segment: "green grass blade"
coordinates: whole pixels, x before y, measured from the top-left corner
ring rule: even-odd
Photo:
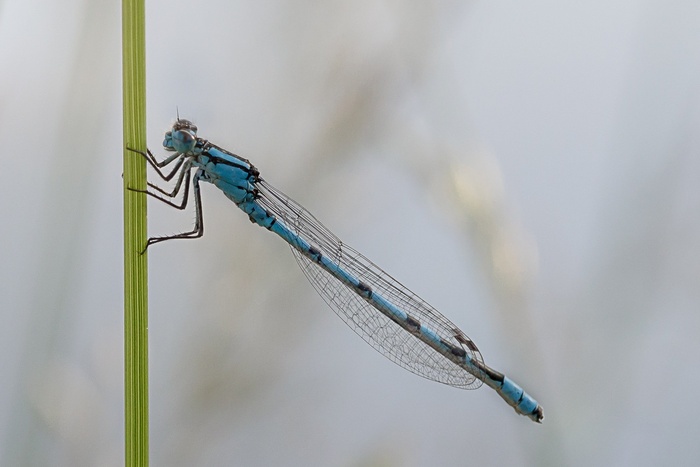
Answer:
[[[125,396],[125,466],[147,466],[149,461],[148,344],[148,333],[147,255],[140,253],[146,242],[147,236],[146,213],[146,195],[127,190],[126,187],[146,189],[146,169],[144,158],[124,149],[128,147],[141,150],[146,150],[145,39],[145,0],[123,0],[122,13],[123,67],[123,113],[124,159],[123,171],[124,189],[124,280]]]

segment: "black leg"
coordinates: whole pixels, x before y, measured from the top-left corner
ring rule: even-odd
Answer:
[[[144,152],[127,147],[127,149],[144,157],[162,180],[169,181],[178,173],[178,178],[173,190],[169,192],[148,181],[147,186],[162,194],[153,193],[152,191],[135,189],[127,187],[129,191],[144,193],[178,210],[184,210],[188,204],[192,162],[192,158],[177,153],[160,162],[157,161],[150,151]],[[195,224],[192,230],[174,235],[149,238],[141,254],[145,253],[149,246],[161,242],[174,239],[197,238],[201,237],[204,231],[201,198],[199,180],[207,178],[205,173],[200,167],[192,180],[195,204]],[[182,201],[178,204],[171,200],[179,194],[184,183],[184,191]],[[173,169],[168,174],[164,174],[160,169],[174,163]]]
[[[185,156],[182,154],[175,154],[167,158],[161,162],[158,162],[150,151],[145,152],[127,147],[127,150],[143,156],[163,180],[170,181],[179,170],[185,160]],[[175,160],[177,160],[177,162],[170,173],[166,175],[160,169],[167,166]]]
[[[176,184],[172,191],[168,192],[151,182],[147,182],[147,186],[157,191],[169,198],[173,198],[177,196],[185,179],[185,192],[182,203],[178,205],[155,194],[146,190],[140,190],[127,187],[130,191],[140,192],[145,193],[171,206],[182,210],[187,204],[190,170],[192,163],[192,158],[187,158],[181,154],[175,154],[159,163],[155,158],[150,151],[144,152],[127,147],[128,150],[140,155],[147,161],[163,180],[170,181],[177,172],[179,175]],[[177,159],[172,171],[168,174],[163,174],[160,168],[168,165]]]
[[[179,189],[184,177],[184,191],[183,198],[180,204],[177,204],[173,202],[147,190],[140,190],[128,187],[127,188],[128,190],[146,194],[170,206],[183,211],[187,206],[189,195],[189,189],[190,171],[191,167],[187,166],[186,170],[182,171],[178,181],[178,185],[172,194],[167,193],[163,190],[149,182],[148,186],[156,189],[168,197],[174,197]]]
[[[171,192],[167,192],[163,189],[152,183],[148,182],[148,186],[154,189],[164,195],[170,198],[176,197],[180,190],[184,179],[187,174],[187,182],[185,182],[186,188],[189,183],[189,178],[190,170],[192,166],[192,160],[190,159],[185,162],[180,171],[179,176],[174,188]]]
[[[194,228],[190,231],[168,236],[154,237],[150,237],[142,253],[143,254],[149,246],[165,241],[175,239],[192,239],[201,237],[204,231],[201,196],[200,191],[199,180],[204,177],[204,173],[200,168],[195,175],[193,182],[193,190],[195,205],[195,223]],[[170,205],[179,209],[183,209],[186,204],[186,198],[181,207],[162,199],[151,193],[147,193]],[[187,179],[189,179],[189,170]],[[188,181],[186,186],[189,185]]]

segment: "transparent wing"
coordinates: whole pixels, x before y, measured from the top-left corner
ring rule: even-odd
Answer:
[[[428,379],[464,389],[475,389],[482,385],[481,381],[445,356],[408,332],[375,308],[352,289],[292,247],[292,251],[301,269],[319,294],[344,322],[373,347],[394,362],[408,370]],[[441,338],[453,346],[464,349],[471,358],[483,364],[483,359],[477,347],[468,337],[443,315],[361,254],[342,242],[310,213],[297,203],[262,179],[258,179],[259,204],[271,212],[289,228],[306,241],[320,250],[324,256],[368,285],[377,293],[425,326],[430,328]]]

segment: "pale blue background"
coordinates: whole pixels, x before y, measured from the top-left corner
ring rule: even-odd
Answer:
[[[517,381],[544,405],[546,420],[541,427],[514,413],[489,388],[466,392],[423,380],[384,360],[338,320],[309,286],[283,242],[253,224],[213,187],[204,187],[206,234],[202,240],[159,245],[150,252],[151,465],[427,466],[436,465],[696,465],[700,460],[699,343],[700,329],[700,3],[695,0],[519,1],[424,2],[362,1],[343,2],[155,1],[148,2],[148,137],[155,154],[176,112],[198,123],[201,135],[253,161],[267,179],[313,211],[328,227],[447,315],[477,342],[488,363]],[[122,167],[120,13],[118,2],[8,0],[0,1],[0,227],[0,465],[117,466],[123,464]],[[178,213],[152,201],[148,227],[154,235],[189,229],[193,212]]]

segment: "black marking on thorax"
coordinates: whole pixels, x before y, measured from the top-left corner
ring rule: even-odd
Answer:
[[[210,158],[214,163],[218,164],[231,166],[242,170],[248,173],[247,179],[256,178],[259,176],[259,172],[257,168],[246,159],[241,157],[205,140],[201,140],[202,154]],[[209,150],[213,148],[225,154],[232,156],[233,158],[241,161],[240,163],[222,158],[211,153]],[[198,147],[200,144],[198,141]]]

